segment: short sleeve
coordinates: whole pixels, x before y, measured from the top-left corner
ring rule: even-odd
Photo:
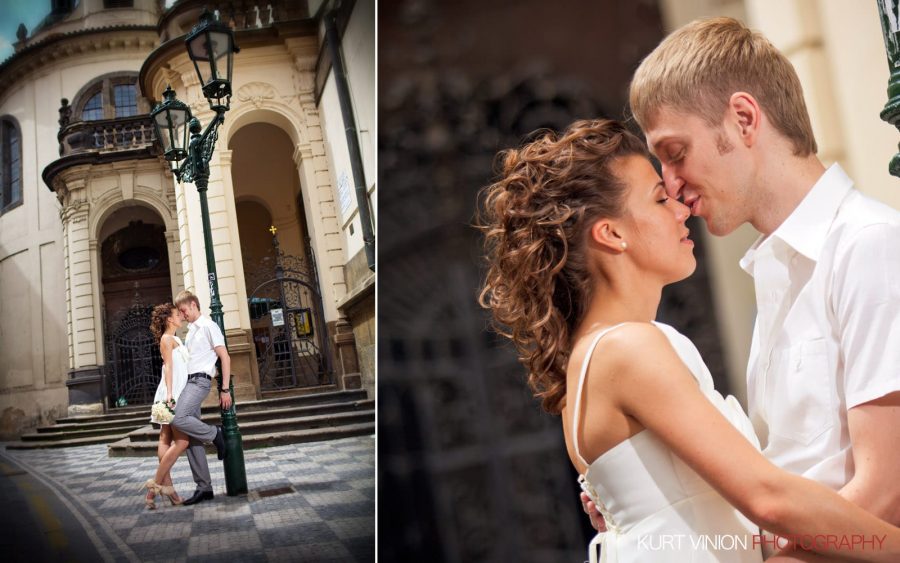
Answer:
[[[213,348],[220,346],[225,346],[225,340],[223,335],[217,324],[214,322],[210,322],[207,326],[208,337],[211,343]]]
[[[895,247],[900,238],[900,224],[879,223],[865,227],[856,234],[844,254],[835,262],[833,302],[840,333],[840,353],[844,366],[844,390],[848,409],[900,390],[900,347],[896,343],[900,342],[900,256]]]

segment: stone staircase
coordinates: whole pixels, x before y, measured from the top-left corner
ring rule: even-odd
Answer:
[[[237,415],[244,449],[326,440],[375,433],[375,413],[374,400],[368,399],[364,390],[345,390],[312,394],[294,395],[288,394],[256,401],[245,401],[237,404]],[[60,418],[55,425],[37,428],[36,432],[22,435],[19,442],[7,443],[7,449],[59,448],[95,444],[108,444],[109,457],[151,457],[156,455],[159,430],[149,424],[149,406],[119,408],[112,414]],[[219,407],[215,406],[202,407],[202,419],[209,424],[220,424]],[[207,451],[214,453],[215,449],[210,444]]]

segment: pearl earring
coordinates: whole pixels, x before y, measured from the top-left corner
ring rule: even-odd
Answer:
[[[622,250],[626,250],[627,248],[627,244],[624,240],[622,243],[621,241],[621,246]]]

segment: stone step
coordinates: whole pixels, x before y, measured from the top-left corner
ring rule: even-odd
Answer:
[[[367,399],[366,390],[354,390],[330,391],[320,393],[308,394],[301,390],[291,390],[291,395],[252,401],[243,401],[237,404],[241,413],[293,406],[300,406],[347,401],[358,401]],[[149,419],[150,405],[140,407],[127,407],[128,411],[122,412],[117,409],[110,413],[102,415],[89,415],[61,418],[56,421],[57,424],[77,424],[129,420],[145,420]],[[211,406],[203,407],[202,412],[218,414],[220,410],[218,406]]]
[[[317,441],[322,441],[362,435],[375,435],[375,422],[369,422],[319,428],[250,434],[246,434],[241,427],[243,450]],[[132,442],[128,437],[108,445],[108,457],[155,457],[157,450],[157,441]],[[215,454],[215,448],[211,445],[206,445],[207,453]]]
[[[245,437],[257,434],[273,433],[347,425],[369,422],[375,422],[375,410],[373,408],[368,410],[330,413],[310,416],[297,416],[286,418],[246,421],[239,417],[238,421],[241,434]],[[132,442],[158,441],[159,430],[148,426],[131,431],[127,437]],[[218,423],[218,420],[212,421]]]
[[[122,439],[122,433],[111,434],[71,439],[55,440],[10,442],[6,443],[6,448],[16,450],[72,447],[99,444],[108,444]]]
[[[374,408],[374,400],[370,399],[355,401],[350,401],[281,408],[272,408],[265,410],[245,411],[244,403],[238,404],[238,420],[256,420],[264,418],[280,418],[285,417],[321,414],[332,412],[347,411]],[[116,420],[110,421],[57,424],[50,426],[40,427],[36,429],[39,434],[51,434],[92,430],[109,429],[111,434],[114,430],[124,429],[123,434],[143,425],[149,424],[149,416],[148,412],[141,412],[139,418],[130,419],[126,421]],[[201,419],[208,424],[216,424],[221,420],[218,410],[209,410],[201,415]]]
[[[142,422],[137,422],[130,424],[120,422],[118,425],[111,427],[89,428],[78,428],[78,425],[69,425],[76,427],[54,432],[52,431],[47,431],[24,434],[20,437],[21,441],[26,442],[46,441],[75,440],[81,438],[88,438],[100,436],[108,436],[113,435],[119,437],[135,430],[145,425],[150,426],[149,419]]]

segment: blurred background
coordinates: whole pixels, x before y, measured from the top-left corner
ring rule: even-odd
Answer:
[[[541,127],[561,129],[577,118],[627,118],[627,85],[638,63],[668,32],[698,17],[730,15],[765,33],[794,63],[803,84],[823,162],[840,162],[862,190],[900,209],[900,184],[886,172],[899,134],[877,117],[886,100],[888,70],[876,0],[696,0],[491,0],[380,0],[378,13],[379,181],[384,188],[379,202],[378,385],[379,554],[382,561],[582,561],[592,532],[579,504],[575,472],[567,459],[559,419],[542,413],[525,384],[525,373],[509,343],[486,330],[489,317],[475,303],[483,270],[479,235],[472,227],[477,191],[493,179],[493,155]],[[755,314],[752,281],[736,264],[757,235],[749,226],[725,238],[708,237],[701,223],[691,221],[699,267],[695,276],[666,290],[658,319],[676,327],[696,342],[721,390],[745,400],[744,374]]]

